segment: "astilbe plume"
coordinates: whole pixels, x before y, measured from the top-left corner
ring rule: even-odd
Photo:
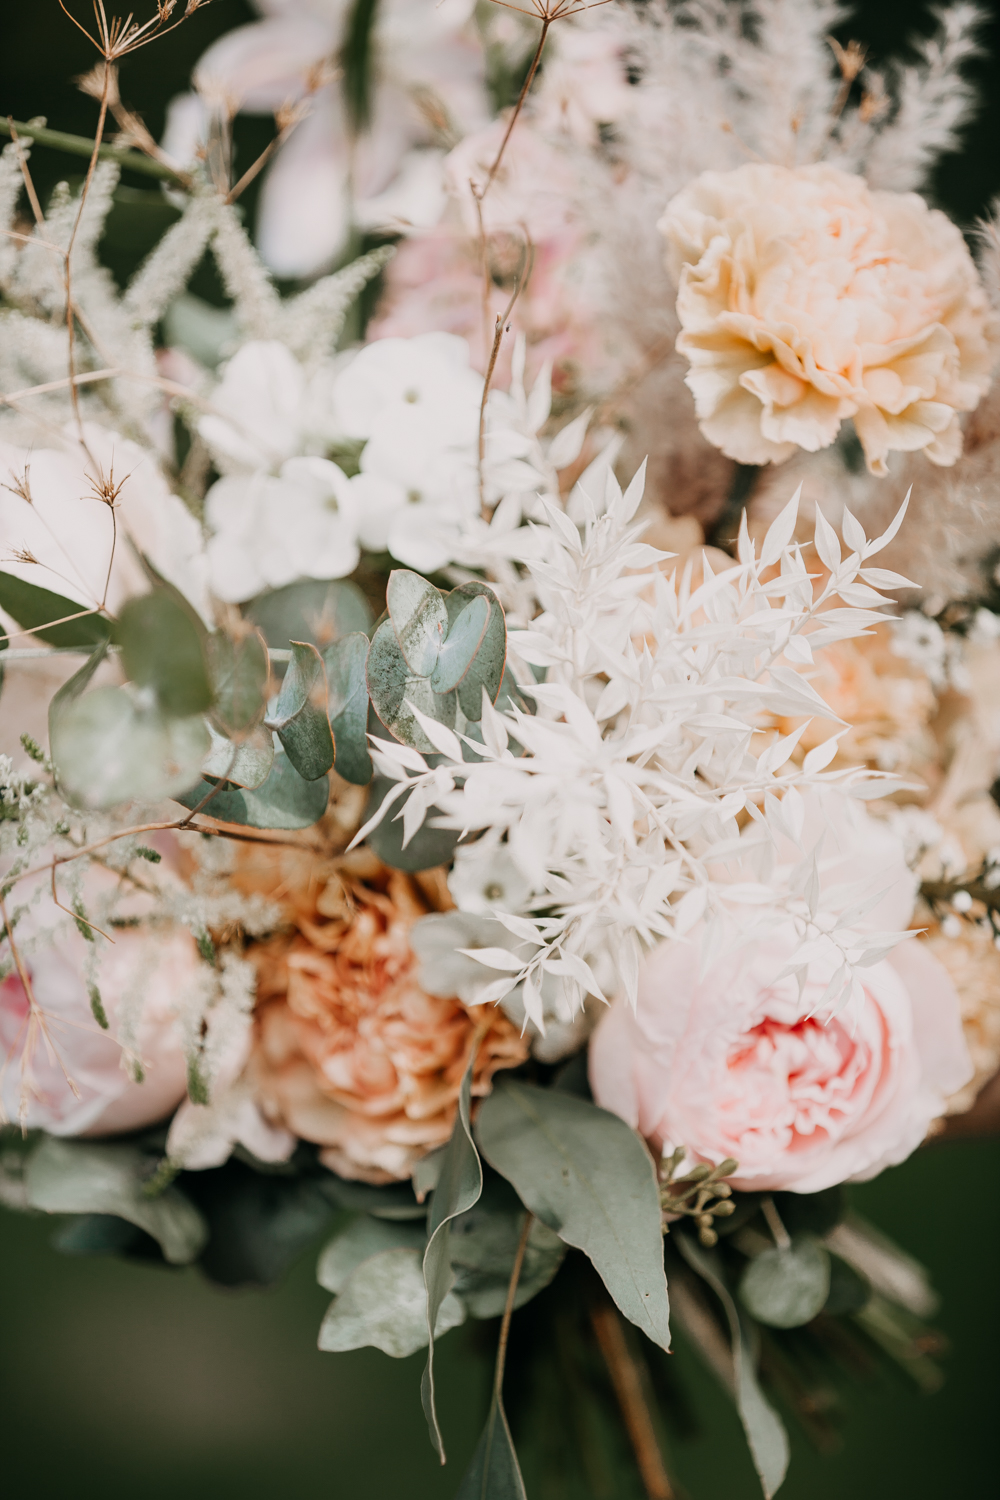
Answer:
[[[852,994],[855,970],[896,941],[893,934],[858,935],[851,926],[871,904],[856,891],[820,891],[816,848],[805,846],[803,790],[834,784],[867,799],[892,788],[892,780],[859,767],[827,771],[838,747],[836,734],[814,748],[799,767],[791,758],[803,729],[781,736],[772,727],[776,717],[832,716],[798,668],[811,663],[813,649],[863,633],[887,601],[877,589],[906,582],[868,563],[893,538],[903,511],[882,536],[870,542],[854,518],[845,515],[846,559],[831,527],[818,515],[815,545],[827,574],[816,593],[801,547],[793,542],[798,496],[791,500],[771,527],[758,554],[743,525],[737,563],[714,577],[706,557],[703,584],[692,588],[692,568],[667,578],[655,565],[664,556],[642,543],[632,522],[644,489],[641,471],[624,494],[609,475],[604,507],[583,499],[582,527],[546,501],[547,555],[529,569],[544,609],[529,629],[510,633],[515,661],[548,670],[542,685],[521,669],[522,692],[537,704],[538,714],[483,708],[481,745],[416,714],[442,760],[432,769],[417,751],[373,737],[373,757],[395,786],[358,841],[385,816],[401,817],[407,841],[436,807],[435,825],[502,839],[535,890],[515,911],[495,909],[497,942],[467,955],[505,973],[476,997],[496,1002],[521,985],[526,1014],[544,1032],[541,984],[561,995],[560,1013],[570,1017],[588,993],[601,997],[600,973],[613,973],[634,1005],[641,951],[665,937],[682,937],[703,918],[704,952],[740,938],[741,930],[794,920],[803,945],[792,966],[803,976],[810,949],[836,947],[840,957],[831,1003]],[[796,862],[779,864],[777,850],[798,847]]]

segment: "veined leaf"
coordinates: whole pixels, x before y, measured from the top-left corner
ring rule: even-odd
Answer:
[[[523,1208],[512,1187],[502,1178],[490,1173],[479,1201],[467,1212],[452,1221],[450,1233],[450,1255],[456,1278],[454,1289],[472,1316],[482,1319],[501,1316],[505,1306],[514,1261],[525,1217]],[[536,1218],[532,1219],[514,1302],[515,1309],[523,1306],[551,1282],[566,1255],[566,1247],[557,1234]]]
[[[133,799],[156,800],[165,796],[177,796],[198,781],[210,740],[203,717],[167,718],[156,709],[143,706],[129,688],[108,686],[50,705],[50,743],[61,786],[71,800],[88,807],[105,808]]]
[[[334,744],[327,712],[327,685],[323,662],[315,646],[301,642],[292,642],[292,656],[287,669],[273,714],[265,723],[276,732],[293,766],[305,780],[312,781],[326,774],[334,763]]]
[[[323,653],[323,662],[327,673],[330,721],[336,749],[335,770],[343,779],[357,785],[366,785],[371,781],[373,769],[367,739],[369,697],[366,674],[369,643],[367,636],[360,632],[355,632],[327,647]]]
[[[419,1221],[394,1221],[376,1218],[366,1213],[359,1213],[349,1219],[321,1250],[317,1266],[317,1281],[328,1291],[339,1295],[356,1268],[373,1255],[388,1249],[406,1248],[422,1252],[426,1241],[426,1227],[423,1215]]]
[[[389,1248],[369,1256],[353,1271],[325,1315],[319,1334],[319,1349],[335,1353],[372,1345],[395,1358],[405,1358],[428,1342],[428,1310],[420,1254],[416,1248]],[[465,1321],[465,1310],[458,1298],[448,1292],[435,1308],[435,1329],[438,1336]]]
[[[25,629],[30,629],[40,640],[57,647],[76,647],[91,648],[110,639],[111,624],[106,618],[94,613],[69,621],[66,616],[78,615],[85,606],[7,573],[0,572],[0,607]],[[49,621],[65,621],[41,629]]]
[[[389,617],[403,656],[411,673],[419,677],[428,677],[433,670],[448,629],[448,615],[444,598],[438,590],[419,574],[402,568],[391,571],[387,588],[387,606]]]
[[[170,1186],[155,1197],[147,1197],[142,1191],[148,1158],[138,1149],[124,1144],[99,1144],[46,1137],[31,1155],[24,1173],[29,1205],[48,1214],[111,1214],[138,1226],[158,1241],[168,1262],[185,1265],[195,1259],[205,1244],[208,1229],[199,1211],[177,1188]]]
[[[260,828],[292,830],[312,826],[324,815],[329,798],[329,782],[326,776],[307,782],[297,773],[284,752],[275,753],[272,770],[265,781],[256,789],[233,787],[227,784],[213,796],[204,809],[204,816],[226,822]],[[189,791],[174,798],[184,806],[193,810],[213,789],[213,782],[202,780]]]
[[[457,699],[455,693],[435,694],[427,677],[413,674],[409,669],[390,620],[385,620],[374,632],[367,660],[366,675],[369,695],[381,723],[399,740],[425,753],[433,753],[435,748],[418,724],[407,704],[412,703],[422,712],[451,728],[456,724]]]
[[[726,1285],[717,1252],[704,1249],[689,1235],[680,1233],[671,1237],[687,1262],[711,1287],[722,1302],[729,1325],[734,1369],[737,1407],[766,1500],[770,1500],[783,1481],[789,1461],[789,1447],[787,1435],[779,1418],[764,1396],[757,1381],[753,1360],[746,1344],[739,1313]]]
[[[430,678],[432,688],[437,693],[449,692],[456,688],[466,675],[480,647],[487,629],[491,611],[490,600],[483,595],[478,595],[467,602],[450,626],[447,637],[439,652],[436,664]]]
[[[185,718],[202,712],[210,706],[213,696],[200,635],[188,612],[166,591],[156,590],[128,601],[122,610],[115,631],[116,640],[121,644],[123,669],[129,680],[139,686],[153,689],[162,712],[170,718]]]
[[[483,1182],[482,1166],[472,1138],[470,1119],[471,1084],[476,1055],[474,1049],[462,1080],[455,1123],[444,1157],[428,1215],[428,1240],[423,1259],[423,1276],[427,1297],[428,1358],[421,1384],[421,1395],[432,1443],[444,1463],[445,1451],[436,1412],[433,1368],[434,1338],[439,1313],[454,1281],[449,1245],[451,1221],[472,1208],[480,1198]]]
[[[259,632],[253,631],[237,641],[220,632],[208,637],[207,652],[214,697],[212,716],[217,726],[228,737],[238,737],[250,733],[263,717],[266,702],[269,668],[267,648]]]
[[[623,1314],[665,1350],[669,1348],[669,1309],[664,1269],[660,1203],[654,1164],[641,1139],[618,1117],[572,1094],[502,1079],[480,1107],[475,1135],[485,1158],[515,1187],[523,1204],[565,1241],[588,1255]]]
[[[235,742],[219,734],[209,721],[208,730],[211,740],[211,747],[201,766],[202,777],[225,779],[242,788],[256,789],[266,781],[273,765],[275,753],[272,734],[260,728],[243,740]]]

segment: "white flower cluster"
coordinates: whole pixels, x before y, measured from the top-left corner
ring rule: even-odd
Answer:
[[[545,561],[530,568],[543,609],[530,630],[511,632],[514,661],[545,670],[542,684],[520,669],[522,688],[538,712],[496,712],[485,702],[480,745],[417,715],[442,760],[433,768],[413,749],[373,739],[375,763],[396,785],[360,838],[385,815],[401,816],[407,840],[435,806],[435,824],[482,836],[483,853],[497,857],[498,879],[476,882],[496,938],[463,948],[466,957],[503,975],[474,988],[477,1001],[499,1001],[517,987],[527,1017],[543,1031],[546,1012],[568,1020],[611,973],[634,1004],[641,952],[664,937],[683,939],[697,924],[705,956],[773,924],[795,923],[802,945],[790,968],[801,977],[818,950],[838,956],[828,1002],[847,1000],[855,990],[855,969],[877,961],[899,934],[856,930],[880,894],[830,880],[821,851],[822,817],[850,818],[847,794],[868,799],[893,788],[893,779],[860,768],[827,771],[838,747],[836,733],[798,762],[792,757],[806,725],[782,735],[777,719],[832,716],[803,673],[816,648],[863,633],[887,601],[879,591],[904,581],[868,561],[894,537],[904,513],[875,541],[845,512],[846,558],[830,525],[818,513],[815,546],[830,575],[814,599],[813,579],[794,535],[797,495],[772,524],[758,557],[743,524],[737,564],[714,576],[706,556],[703,582],[694,588],[692,566],[669,578],[657,566],[663,555],[637,540],[642,527],[630,526],[644,488],[641,472],[624,495],[609,474],[604,506],[582,496],[581,526],[544,500],[551,544]],[[818,789],[838,788],[838,811],[817,801]]]

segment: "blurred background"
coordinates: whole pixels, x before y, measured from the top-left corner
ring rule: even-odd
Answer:
[[[439,1346],[441,1405],[450,1463],[441,1471],[427,1441],[418,1393],[422,1355],[396,1363],[373,1350],[323,1356],[314,1347],[327,1296],[316,1284],[311,1250],[277,1290],[224,1292],[194,1272],[106,1259],[69,1258],[52,1249],[53,1220],[0,1212],[0,1452],[10,1491],[43,1500],[51,1496],[205,1500],[327,1496],[387,1500],[451,1500],[485,1415],[494,1330],[477,1324],[450,1333]],[[851,1192],[858,1209],[928,1266],[941,1297],[947,1383],[935,1395],[921,1395],[901,1377],[880,1376],[852,1388],[839,1451],[818,1455],[792,1424],[793,1460],[781,1500],[879,1500],[888,1496],[919,1500],[992,1492],[1000,1458],[996,1348],[1000,1347],[1000,1140],[962,1140],[927,1147],[904,1165]],[[71,82],[95,60],[87,43],[52,0],[15,6],[8,0],[0,20],[0,114],[24,121],[43,114],[52,128],[92,135],[97,109]],[[671,1364],[684,1409],[666,1413],[671,1471],[689,1500],[755,1500],[760,1492],[731,1408],[690,1351],[680,1342]],[[983,33],[989,56],[969,64],[984,99],[963,151],[940,165],[931,195],[968,230],[1000,187],[1000,4]],[[185,89],[192,64],[215,36],[257,15],[243,0],[215,0],[203,13],[122,65],[122,94],[158,135],[169,98]],[[123,181],[101,250],[106,263],[123,280],[176,213],[148,180]],[[905,35],[928,24],[929,8],[906,0],[865,0],[837,33],[866,41],[874,58],[900,52]],[[36,147],[31,166],[43,201],[57,181],[81,176],[81,160]],[[240,118],[235,139],[244,167],[272,134],[267,120]],[[531,1500],[557,1500],[557,1491],[532,1489],[530,1452],[523,1455]],[[213,301],[217,294],[205,270],[195,291]],[[631,1493],[631,1480],[609,1492],[618,1500]]]

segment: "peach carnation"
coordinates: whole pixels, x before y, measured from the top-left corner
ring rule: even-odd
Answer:
[[[250,949],[259,974],[257,1032],[250,1074],[265,1115],[320,1146],[322,1163],[344,1177],[376,1183],[407,1179],[421,1156],[448,1141],[454,1121],[460,1085],[476,1035],[480,1036],[472,1093],[487,1094],[495,1070],[521,1064],[529,1048],[502,1012],[490,1006],[466,1007],[456,999],[432,997],[418,985],[408,929],[428,909],[415,880],[382,866],[365,850],[340,862],[329,878],[293,895],[296,932]]]
[[[978,1095],[1000,1067],[1000,955],[990,934],[978,925],[965,922],[959,936],[949,937],[937,929],[921,940],[921,945],[931,952],[947,971],[959,997],[964,1035],[974,1069],[973,1077],[960,1089],[948,1098],[945,1112],[949,1115],[961,1114],[971,1109]]]
[[[704,435],[731,458],[751,465],[785,460],[799,448],[812,452],[832,444],[844,419],[852,417],[871,472],[885,475],[888,452],[923,450],[935,464],[953,465],[963,448],[958,413],[974,409],[989,384],[994,329],[987,298],[961,233],[948,218],[915,195],[870,190],[861,178],[822,164],[796,168],[751,163],[728,172],[705,172],[670,201],[659,224],[679,279],[677,348],[692,364],[687,378]]]

